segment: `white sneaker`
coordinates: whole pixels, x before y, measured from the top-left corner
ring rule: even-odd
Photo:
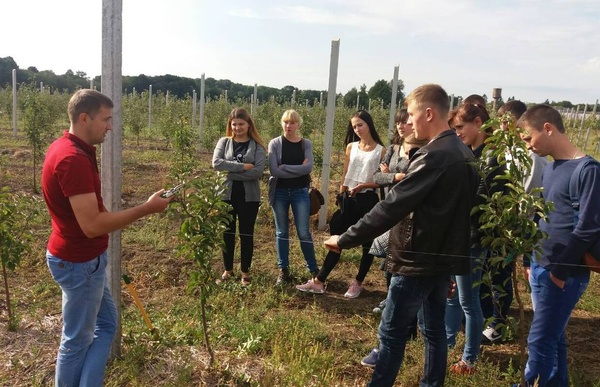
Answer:
[[[491,327],[487,327],[483,332],[483,341],[489,343],[493,343],[501,339],[502,335],[493,328]]]
[[[347,291],[344,295],[344,297],[349,298],[357,298],[360,294],[362,292],[363,288],[356,280],[353,280],[350,285]]]
[[[324,285],[321,283],[317,283],[313,280],[315,279],[310,279],[307,283],[300,285],[296,285],[296,289],[300,291],[305,292],[317,294],[323,294],[324,292]]]
[[[379,314],[380,312],[381,314],[386,305],[386,299],[384,299],[373,309],[373,313]]]

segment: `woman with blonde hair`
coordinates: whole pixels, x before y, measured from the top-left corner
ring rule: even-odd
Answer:
[[[312,142],[300,136],[298,132],[302,122],[301,116],[294,110],[287,110],[282,114],[281,122],[283,133],[269,142],[268,153],[269,167],[272,178],[269,189],[269,201],[273,210],[276,229],[276,244],[279,272],[276,285],[281,285],[291,280],[289,268],[289,211],[291,207],[302,253],[303,253],[307,268],[314,277],[318,272],[313,241],[309,226],[310,208],[310,200],[308,192],[313,164]]]
[[[265,146],[248,111],[242,108],[235,108],[229,115],[226,128],[226,136],[219,139],[215,148],[212,161],[213,168],[218,171],[227,172],[226,181],[227,190],[224,195],[224,200],[232,206],[231,214],[232,218],[224,235],[223,261],[224,269],[221,279],[226,280],[232,277],[235,246],[236,223],[239,223],[239,230],[241,261],[241,282],[243,286],[249,285],[251,281],[249,273],[253,255],[253,239],[254,229],[261,197],[259,182],[266,164]]]

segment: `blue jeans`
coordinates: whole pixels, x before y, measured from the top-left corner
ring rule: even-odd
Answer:
[[[456,286],[456,290],[453,296],[447,300],[445,322],[446,328],[447,346],[454,347],[456,340],[456,336],[460,328],[464,311],[465,321],[465,346],[462,357],[463,361],[473,364],[477,360],[481,343],[484,319],[481,307],[479,288],[479,284],[475,285],[473,284],[480,282],[482,273],[482,260],[486,253],[485,249],[477,248],[470,249],[470,270],[469,274],[455,276]]]
[[[573,309],[589,284],[589,272],[579,276],[567,278],[563,290],[557,287],[550,278],[550,271],[532,260],[531,265],[530,282],[532,291],[531,295],[534,314],[528,337],[528,359],[525,371],[525,378],[528,385],[532,386],[539,375],[539,387],[553,386],[560,387],[569,386],[569,380],[567,366],[567,346],[565,336],[565,330]]]
[[[55,381],[56,386],[102,386],[105,368],[110,352],[111,345],[117,328],[117,312],[105,278],[105,271],[107,264],[107,251],[89,261],[82,263],[75,263],[63,260],[46,252],[47,264],[53,278],[62,289],[62,303],[63,325],[61,341],[57,357]]]
[[[407,329],[421,308],[423,313],[422,323],[425,348],[424,372],[420,386],[443,386],[446,374],[447,348],[445,337],[444,320],[446,299],[450,282],[450,276],[417,277],[398,275],[394,275],[391,281],[379,328],[379,338],[380,342],[378,360],[370,382],[367,385],[371,387],[382,386],[393,386],[394,382],[403,360],[405,348],[409,333]]]
[[[287,188],[277,188],[275,191],[275,197],[272,207],[275,221],[276,231],[276,245],[278,260],[278,268],[289,268],[289,209],[291,205],[301,249],[309,271],[313,272],[318,270],[315,255],[314,243],[312,237],[309,224],[310,212],[310,199],[308,193],[308,188],[289,189]]]

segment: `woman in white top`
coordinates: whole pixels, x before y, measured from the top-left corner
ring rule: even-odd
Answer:
[[[330,223],[330,233],[339,234],[355,223],[375,206],[379,200],[376,189],[380,186],[373,181],[373,174],[378,168],[385,155],[385,149],[379,136],[376,131],[372,118],[368,112],[360,110],[353,114],[350,120],[345,141],[346,147],[346,154],[340,190],[342,213],[343,219],[338,230],[333,230],[334,225]],[[315,278],[302,285],[298,285],[297,290],[319,294],[324,293],[324,284],[329,274],[339,261],[341,254],[329,251],[319,272]],[[368,241],[362,245],[363,251],[358,274],[351,282],[348,291],[343,295],[348,298],[357,298],[362,290],[362,283],[368,272],[373,261],[373,256],[368,252],[373,241]]]

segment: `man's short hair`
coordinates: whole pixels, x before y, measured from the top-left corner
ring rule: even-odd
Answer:
[[[497,112],[497,116],[500,117],[507,113],[513,116],[515,120],[519,120],[519,119],[527,109],[527,107],[522,101],[518,100],[511,100],[502,105]]]
[[[546,104],[538,104],[526,110],[517,122],[517,126],[522,128],[526,126],[541,132],[545,123],[549,123],[556,127],[559,132],[565,133],[565,129],[562,118],[559,112],[551,106]]]
[[[448,114],[450,107],[448,95],[444,89],[440,85],[434,84],[424,84],[413,90],[406,98],[405,105],[407,106],[413,102],[419,106],[428,105],[426,106],[435,108],[440,116],[445,118]]]
[[[69,101],[67,110],[71,123],[76,122],[80,114],[85,113],[89,115],[93,118],[98,111],[103,107],[110,108],[114,107],[112,100],[105,95],[97,91],[90,89],[80,89],[73,94]]]
[[[487,109],[486,106],[486,102],[484,98],[480,95],[476,94],[471,94],[462,101],[462,104],[474,104],[480,106],[482,106]]]

